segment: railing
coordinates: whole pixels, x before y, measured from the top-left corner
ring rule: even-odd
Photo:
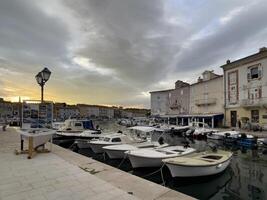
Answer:
[[[203,99],[195,100],[195,104],[198,106],[202,106],[216,104],[217,100],[216,98],[209,98],[207,99]]]
[[[260,98],[256,99],[245,99],[241,100],[241,106],[247,107],[256,106],[262,106],[267,105],[267,99],[265,98]]]

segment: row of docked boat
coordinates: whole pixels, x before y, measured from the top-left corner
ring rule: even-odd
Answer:
[[[153,142],[149,141],[137,142],[123,143],[122,137],[123,139],[125,136],[114,135],[112,136],[110,135],[102,139],[94,141],[90,141],[89,144],[90,147],[94,153],[106,153],[110,159],[123,159],[128,158],[133,168],[137,168],[160,167],[165,165],[169,168],[171,173],[173,177],[191,177],[213,175],[224,171],[229,164],[232,157],[232,153],[230,152],[220,150],[214,151],[196,152],[196,149],[186,146],[174,146],[161,142],[163,141]],[[121,144],[115,142],[111,145],[112,138],[116,138],[114,137],[121,138]]]
[[[82,147],[91,148],[94,153],[97,154],[103,153],[107,154],[110,159],[129,159],[130,162],[133,168],[158,167],[165,165],[169,168],[173,177],[204,176],[216,174],[222,172],[229,164],[233,153],[219,150],[215,152],[210,151],[202,152],[196,152],[196,149],[192,148],[187,145],[183,146],[171,145],[164,142],[163,137],[159,137],[158,141],[152,141],[152,135],[155,131],[164,133],[166,127],[163,129],[156,127],[135,126],[128,129],[130,130],[134,130],[136,134],[131,135],[122,133],[99,133],[98,138],[83,140],[87,143],[81,146]],[[58,134],[62,136],[62,133]]]

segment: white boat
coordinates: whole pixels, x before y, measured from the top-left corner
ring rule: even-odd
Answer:
[[[103,147],[112,145],[127,144],[136,143],[139,141],[139,142],[143,142],[144,140],[138,140],[134,138],[130,137],[127,135],[115,133],[113,134],[107,135],[102,138],[101,138],[97,140],[93,140],[88,142],[89,145],[93,152],[97,154],[99,153],[103,153],[104,151]]]
[[[207,134],[207,138],[210,139],[219,140],[223,140],[226,136],[230,137],[234,137],[238,135],[240,133],[236,131],[225,131],[223,132],[212,132]]]
[[[105,133],[94,130],[87,130],[83,131],[83,132],[79,134],[80,139],[76,139],[75,142],[77,145],[79,149],[91,148],[90,147],[89,142],[94,139],[98,139],[107,135],[109,135],[109,133]],[[85,138],[89,138],[90,139],[85,139]]]
[[[140,138],[147,140],[145,141],[140,143],[140,142],[128,144],[114,145],[103,147],[104,150],[111,159],[117,159],[124,158],[125,156],[125,152],[131,150],[136,150],[140,148],[148,148],[163,147],[169,145],[167,144],[160,144],[158,141],[154,142],[151,141],[151,136],[155,130],[159,131],[159,129],[155,127],[141,126],[135,126],[128,128],[128,129],[137,131],[136,132],[135,135]]]
[[[225,151],[221,150],[217,150],[217,152],[208,152],[194,153],[190,155],[183,157],[177,157],[163,160],[164,164],[168,167],[171,173],[172,177],[196,177],[214,175],[223,172],[229,165],[231,161],[232,156],[232,152]]]
[[[52,122],[52,127],[54,130],[58,130],[62,128],[64,126],[64,122]]]
[[[99,130],[95,130],[93,124],[91,120],[81,120],[73,119],[69,119],[64,122],[64,123],[57,131],[56,135],[61,139],[91,139],[92,134],[95,133],[94,137],[95,136],[97,131],[100,135],[100,131]]]
[[[187,155],[192,153],[196,150],[192,148],[188,148],[181,146],[168,146],[166,147],[161,148],[145,149],[141,149],[130,151],[125,152],[127,155],[130,161],[133,168],[150,167],[160,167],[162,164],[162,160],[168,158],[172,158],[174,157]]]
[[[106,152],[110,159],[121,159],[125,157],[126,156],[125,152],[130,151],[147,148],[156,148],[165,147],[169,145],[167,144],[161,144],[158,142],[152,142],[148,141],[147,142],[128,144],[114,145],[103,147],[104,151],[105,152]]]

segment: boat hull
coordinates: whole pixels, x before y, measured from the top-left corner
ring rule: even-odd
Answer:
[[[156,167],[160,167],[162,164],[162,160],[165,158],[150,158],[137,156],[129,154],[127,154],[128,157],[130,161],[133,168],[141,168]]]
[[[104,151],[102,147],[107,146],[107,144],[97,144],[89,143],[89,145],[93,152],[96,154],[104,153]]]
[[[90,148],[90,146],[88,142],[86,141],[77,141],[77,145],[79,149],[85,149]]]
[[[193,177],[208,176],[218,174],[222,172],[227,168],[230,163],[231,159],[228,159],[228,160],[224,162],[217,165],[205,166],[187,166],[174,164],[166,163],[166,164],[169,169],[171,173],[172,177]]]
[[[125,156],[125,150],[115,150],[106,149],[104,150],[106,154],[107,152],[108,157],[111,159],[123,159]]]

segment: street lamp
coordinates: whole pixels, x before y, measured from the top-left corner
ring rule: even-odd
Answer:
[[[49,80],[51,73],[51,71],[49,69],[45,68],[35,76],[37,82],[41,87],[41,103],[43,103],[43,90],[45,83]]]

